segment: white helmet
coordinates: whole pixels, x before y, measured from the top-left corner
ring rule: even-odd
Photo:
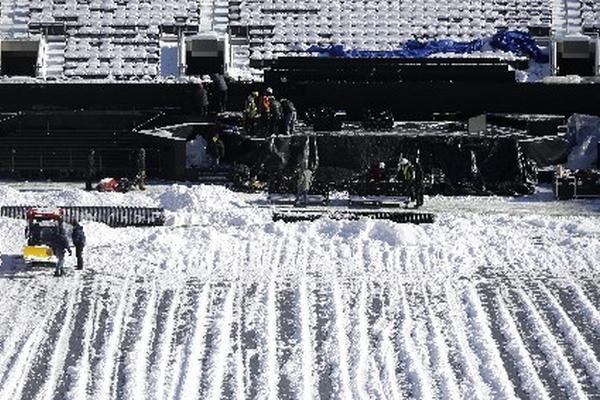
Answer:
[[[379,168],[382,169],[384,169],[386,165],[385,166],[385,162],[380,162],[379,164]]]
[[[409,163],[408,159],[404,158],[402,158],[400,162],[400,165],[405,165],[409,164]]]

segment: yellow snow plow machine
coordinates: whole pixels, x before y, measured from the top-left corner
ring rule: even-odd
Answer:
[[[26,266],[41,265],[54,265],[58,260],[52,251],[51,244],[53,237],[63,229],[63,213],[61,209],[46,209],[32,208],[27,211],[26,245],[23,249],[23,259]]]

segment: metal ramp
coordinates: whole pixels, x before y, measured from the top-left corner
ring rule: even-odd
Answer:
[[[103,223],[113,227],[129,227],[127,226],[139,227],[162,226],[165,221],[164,209],[160,208],[141,207],[101,206],[69,206],[67,207],[55,207],[63,209],[64,215],[64,221],[71,224],[76,221],[93,221]],[[26,219],[27,210],[34,208],[41,208],[38,206],[4,206],[0,208],[0,216],[5,217],[19,219]]]
[[[280,209],[273,212],[273,221],[295,222],[308,221],[314,221],[322,217],[338,220],[356,220],[362,218],[369,218],[374,219],[387,220],[398,223],[426,224],[435,222],[435,215],[431,213],[408,211],[374,210],[335,209],[326,210]]]

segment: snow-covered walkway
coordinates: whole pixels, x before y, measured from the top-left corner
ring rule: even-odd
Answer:
[[[74,399],[365,398],[565,398],[586,398],[600,392],[600,285],[600,218],[593,215],[599,204],[592,202],[554,203],[544,193],[531,199],[432,199],[428,206],[441,212],[437,224],[419,226],[394,224],[386,221],[321,221],[295,224],[273,223],[261,196],[236,194],[217,186],[164,186],[128,195],[87,193],[76,189],[0,185],[0,204],[128,204],[165,206],[169,213],[168,227],[115,229],[87,222],[88,245],[84,272],[69,270],[67,278],[55,279],[49,270],[25,270],[18,257],[23,240],[24,222],[0,218],[0,289],[3,311],[0,315],[0,399]]]

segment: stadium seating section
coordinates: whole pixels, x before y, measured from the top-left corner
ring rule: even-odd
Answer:
[[[314,45],[342,44],[352,49],[391,50],[411,39],[425,40],[440,39],[469,40],[489,36],[501,29],[532,31],[541,28],[551,29],[552,21],[551,1],[547,0],[484,0],[469,1],[451,0],[443,2],[432,0],[413,1],[409,0],[298,0],[294,2],[279,0],[9,0],[3,0],[0,35],[4,38],[30,36],[45,32],[48,36],[45,51],[47,55],[47,76],[73,78],[152,79],[160,76],[161,38],[183,32],[187,34],[204,31],[231,32],[232,58],[231,66],[242,69],[259,68],[280,56],[305,55],[307,47]],[[596,27],[600,13],[600,3],[596,0],[582,0],[582,15],[585,26]],[[211,23],[202,22],[208,18]]]

